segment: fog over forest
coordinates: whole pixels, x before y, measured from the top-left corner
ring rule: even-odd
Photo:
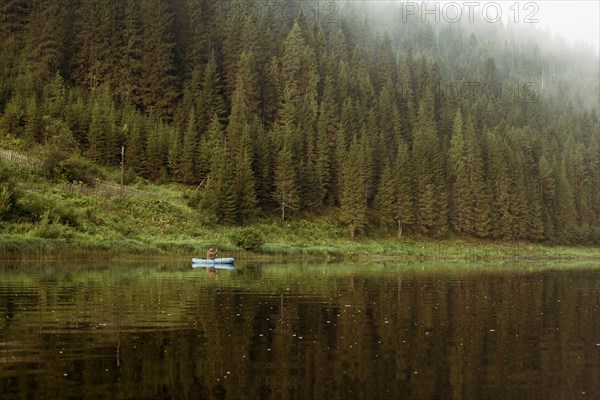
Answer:
[[[446,13],[434,24],[435,15],[420,15],[421,3],[333,1],[317,3],[173,0],[0,0],[0,134],[2,146],[23,151],[36,150],[47,162],[47,178],[56,182],[77,180],[89,184],[96,167],[118,166],[122,145],[127,151],[127,177],[159,183],[177,182],[197,189],[187,201],[205,224],[243,225],[267,216],[289,219],[334,215],[353,237],[375,232],[391,236],[449,237],[453,235],[504,240],[600,244],[600,203],[599,56],[590,45],[569,42],[533,24],[494,22],[476,11],[472,22],[464,12],[459,20],[444,3],[431,3]],[[16,194],[3,200],[11,206],[0,217],[10,221],[33,220],[34,211]],[[5,176],[0,185],[12,190],[17,183]],[[523,19],[530,14],[524,3],[517,2]]]

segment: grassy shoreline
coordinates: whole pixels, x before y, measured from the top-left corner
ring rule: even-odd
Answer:
[[[309,241],[267,241],[259,252],[246,252],[226,240],[230,229],[220,228],[213,241],[209,242],[206,238],[197,240],[166,240],[158,242],[145,242],[138,239],[81,240],[53,239],[33,237],[25,235],[0,235],[0,259],[71,259],[95,257],[110,259],[138,259],[167,257],[173,259],[185,259],[203,255],[207,246],[213,243],[218,245],[223,256],[231,256],[243,260],[299,260],[308,258],[327,261],[346,260],[390,261],[463,261],[552,260],[600,260],[600,249],[593,247],[557,246],[528,243],[511,243],[488,241],[456,240],[374,239],[368,238],[351,241],[344,238],[333,238],[328,243]]]
[[[240,227],[226,227],[212,223],[191,201],[196,193],[193,187],[175,184],[156,185],[140,180],[129,186],[127,194],[122,196],[103,187],[85,187],[53,182],[42,176],[38,170],[29,166],[6,164],[7,172],[15,182],[15,200],[11,210],[0,219],[0,259],[64,259],[98,257],[117,259],[136,259],[164,257],[186,259],[196,256],[202,257],[209,245],[219,247],[223,256],[255,260],[287,260],[312,259],[328,261],[358,259],[368,261],[391,260],[415,261],[538,260],[600,260],[600,247],[566,246],[521,242],[506,242],[456,237],[436,240],[417,237],[394,238],[392,233],[368,226],[355,240],[350,240],[347,228],[342,224],[336,210],[329,210],[318,216],[295,215],[285,222],[273,215],[261,215],[249,226],[264,236],[264,243],[259,252],[247,252],[236,246],[234,237]],[[118,182],[118,175],[114,170],[106,169],[107,182]]]

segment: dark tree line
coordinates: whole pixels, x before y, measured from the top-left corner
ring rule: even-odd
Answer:
[[[27,144],[61,143],[98,164],[115,165],[120,161],[120,145],[126,145],[128,165],[139,176],[158,182],[173,181],[203,186],[199,207],[215,221],[233,225],[249,221],[262,211],[278,211],[282,217],[337,209],[353,235],[372,224],[390,232],[438,237],[453,232],[478,237],[600,243],[600,137],[597,105],[587,100],[598,97],[598,77],[582,67],[573,68],[573,56],[592,70],[599,60],[582,57],[573,49],[562,47],[560,52],[541,51],[537,44],[518,40],[502,27],[433,26],[415,21],[380,29],[353,3],[337,11],[335,22],[300,12],[293,20],[256,7],[250,13],[245,2],[218,3],[193,0],[0,0],[0,129]]]

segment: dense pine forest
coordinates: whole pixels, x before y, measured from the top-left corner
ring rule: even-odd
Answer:
[[[60,179],[83,179],[77,172],[93,170],[94,166],[119,166],[124,145],[126,174],[159,183],[178,182],[198,189],[188,202],[206,222],[240,226],[269,214],[286,220],[326,214],[337,215],[353,238],[373,226],[389,235],[439,237],[454,235],[494,239],[600,244],[600,152],[598,55],[550,37],[533,27],[482,21],[432,24],[415,18],[405,20],[398,5],[349,2],[225,2],[190,0],[0,0],[0,136],[17,150],[44,149],[49,172],[61,170]],[[1,186],[0,204],[13,202],[9,188]]]

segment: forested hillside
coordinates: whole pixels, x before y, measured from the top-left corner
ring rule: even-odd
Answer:
[[[178,182],[201,187],[191,204],[207,219],[222,224],[243,224],[269,212],[286,219],[320,213],[338,212],[352,237],[368,226],[377,226],[391,234],[442,237],[452,233],[483,238],[600,244],[600,134],[598,118],[598,57],[550,40],[535,30],[489,23],[432,25],[415,20],[402,21],[398,7],[376,10],[356,3],[318,2],[297,13],[299,3],[278,2],[273,8],[260,3],[183,0],[0,0],[0,134],[20,149],[43,148],[60,162],[83,158],[100,165],[119,165],[123,144],[128,173],[156,182]]]

